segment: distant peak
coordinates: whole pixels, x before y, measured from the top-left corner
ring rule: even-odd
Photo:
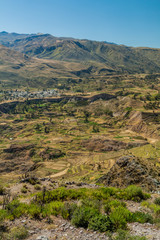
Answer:
[[[119,45],[113,42],[102,41],[102,43],[110,44],[115,45]]]
[[[0,34],[7,34],[9,33],[5,31],[1,31],[3,32],[0,32]]]

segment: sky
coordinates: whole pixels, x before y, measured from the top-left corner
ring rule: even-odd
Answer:
[[[112,42],[129,46],[144,46],[160,48],[160,0],[0,0],[0,31],[23,33],[48,33],[58,37],[72,37],[80,39],[88,39],[92,40]]]

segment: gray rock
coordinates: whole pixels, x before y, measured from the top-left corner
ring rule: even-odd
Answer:
[[[23,223],[24,223],[27,221],[25,220],[20,221]]]
[[[31,230],[30,229],[29,234],[31,234],[32,235],[36,233],[35,231]]]
[[[40,236],[35,239],[37,240],[49,240],[48,237],[44,236]]]

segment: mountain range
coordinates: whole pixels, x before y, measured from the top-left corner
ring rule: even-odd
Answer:
[[[138,74],[147,74],[160,73],[160,49],[141,47],[138,48],[115,44],[111,43],[94,41],[83,39],[82,40],[70,38],[55,37],[49,34],[25,34],[9,33],[2,31],[4,32],[0,32],[0,80],[4,87],[22,86],[35,87],[39,86],[44,87],[47,83],[47,87],[54,86],[58,84],[63,80],[63,86],[65,81],[65,80],[73,82],[78,82],[87,78],[99,79],[100,78],[106,78],[111,75]]]

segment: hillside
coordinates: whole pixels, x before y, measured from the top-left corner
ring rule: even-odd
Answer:
[[[42,87],[54,87],[64,81],[64,80],[69,78],[74,79],[79,79],[74,73],[74,71],[80,71],[86,68],[83,64],[77,63],[69,63],[61,61],[42,59],[35,58],[29,57],[25,54],[16,51],[6,47],[0,44],[0,88],[15,88],[20,87],[18,88],[29,87],[33,88]],[[59,83],[57,83],[57,79],[59,79]]]
[[[159,216],[160,208],[159,204],[160,176],[160,126],[159,95],[155,89],[149,89],[150,96],[145,88],[134,88],[121,91],[112,88],[112,95],[107,93],[99,94],[88,93],[88,95],[69,95],[46,99],[31,99],[0,103],[0,110],[0,217],[0,234],[2,240],[19,239],[34,240],[52,240],[55,235],[57,240],[68,239],[89,240],[93,239],[116,240],[124,239],[131,240],[159,240],[160,236],[159,223]],[[119,229],[123,229],[123,234],[119,233]]]
[[[92,240],[160,240],[160,235],[160,106],[160,49],[126,47],[110,43],[68,38],[57,38],[47,34],[35,34],[30,35],[1,32],[0,37],[0,64],[0,240],[18,240],[22,239],[31,240],[63,240],[67,239]]]
[[[160,51],[159,49],[145,48],[137,48],[129,47],[122,45],[118,45],[104,42],[100,42],[87,40],[81,40],[69,38],[58,38],[48,34],[17,35],[17,37],[12,34],[5,34],[5,39],[2,33],[0,33],[0,42],[3,41],[3,44],[13,49],[24,53],[30,56],[35,56],[39,58],[51,59],[64,61],[81,62],[87,62],[91,65],[97,63],[105,65],[108,68],[114,69],[114,71],[124,73],[151,73],[160,72],[160,63],[159,59]]]

